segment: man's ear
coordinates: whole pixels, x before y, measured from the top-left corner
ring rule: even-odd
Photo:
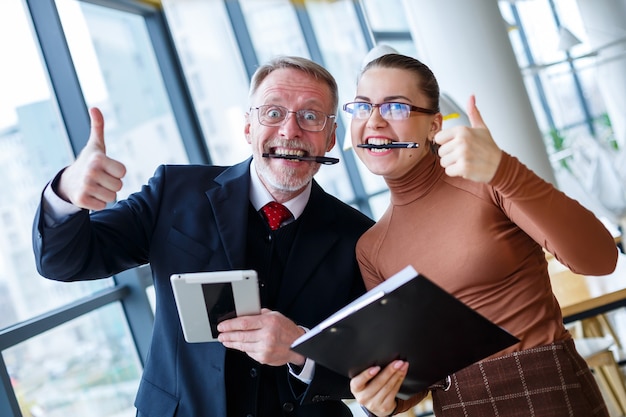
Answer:
[[[244,131],[244,135],[248,144],[252,143],[251,142],[250,135],[250,114],[246,112],[245,116]]]
[[[332,129],[328,143],[328,145],[326,151],[327,152],[328,152],[335,146],[336,142],[336,134],[337,122],[333,123]]]

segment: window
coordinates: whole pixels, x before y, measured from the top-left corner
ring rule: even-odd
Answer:
[[[624,182],[623,160],[625,153],[612,127],[611,118],[616,124],[623,123],[623,112],[621,108],[611,111],[610,105],[616,101],[612,94],[621,94],[623,66],[623,52],[606,60],[601,50],[593,47],[583,21],[579,3],[574,0],[537,0],[520,2],[500,1],[500,11],[510,27],[509,33],[539,125],[543,132],[545,142],[559,186],[565,192],[578,200],[600,217],[604,217],[610,223],[619,223],[626,211],[626,188],[613,186]],[[625,43],[626,39],[613,33],[617,29],[608,23],[600,31],[617,45]],[[603,13],[610,13],[611,5],[607,3],[597,6]],[[615,65],[612,70],[605,71],[607,65]],[[615,4],[615,13],[620,10]]]
[[[36,271],[33,259],[30,232],[34,215],[43,186],[63,167],[71,163],[73,156],[54,95],[51,91],[47,74],[41,61],[37,43],[33,37],[27,15],[20,1],[11,0],[0,3],[0,30],[2,39],[12,38],[13,42],[0,42],[0,55],[13,64],[0,66],[0,107],[0,170],[4,183],[0,190],[0,219],[3,232],[0,236],[0,281],[8,288],[10,309],[14,311],[15,320],[9,322],[6,316],[0,317],[0,327],[5,327],[30,318],[74,300],[109,285],[106,281],[62,284],[42,279]],[[28,268],[15,261],[28,259]],[[6,240],[10,236],[18,236],[10,241]],[[55,293],[55,297],[49,297],[51,291]]]
[[[141,360],[129,327],[134,318],[127,318],[119,301],[129,290],[117,289],[113,279],[67,283],[43,279],[35,269],[30,232],[42,189],[59,170],[73,161],[75,148],[80,149],[86,140],[87,128],[74,138],[64,127],[73,127],[80,116],[62,107],[82,105],[70,92],[79,90],[73,70],[62,66],[63,49],[51,43],[68,40],[84,98],[88,105],[100,106],[105,114],[107,143],[110,155],[127,163],[128,175],[121,197],[139,188],[153,172],[157,164],[187,161],[147,32],[143,17],[75,1],[61,0],[56,4],[64,26],[56,25],[51,2],[31,2],[27,8],[21,0],[8,0],[0,3],[0,54],[8,65],[0,66],[0,174],[4,179],[0,200],[0,282],[2,312],[0,316],[3,394],[0,398],[0,415],[12,415],[16,405],[24,416],[57,416],[80,415],[97,417],[135,415],[133,403],[141,372]],[[45,332],[50,322],[66,322]],[[43,16],[47,24],[37,26],[37,16]],[[41,57],[49,58],[45,66]],[[91,312],[83,314],[72,309]]]
[[[163,4],[193,100],[213,163],[223,165],[231,164],[242,161],[250,155],[249,146],[244,136],[244,115],[247,110],[248,79],[237,47],[224,3],[216,1],[193,0],[182,2],[165,0]]]
[[[84,96],[89,107],[98,107],[102,110],[105,121],[105,140],[107,148],[107,155],[124,163],[127,169],[124,185],[118,197],[123,198],[146,183],[158,165],[166,163],[184,163],[188,161],[147,31],[144,20],[141,16],[75,0],[57,0],[60,17]]]
[[[24,416],[46,416],[54,417],[77,416],[102,417],[134,417],[136,412],[133,405],[141,374],[141,365],[119,304],[114,303],[65,324],[4,351],[3,356]],[[48,292],[48,297],[55,297],[58,292]]]

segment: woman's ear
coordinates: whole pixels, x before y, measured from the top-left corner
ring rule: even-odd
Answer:
[[[442,130],[443,118],[442,114],[440,112],[436,114],[435,114],[431,122],[431,125],[429,135],[429,140],[431,140],[431,142],[435,135],[435,134]]]

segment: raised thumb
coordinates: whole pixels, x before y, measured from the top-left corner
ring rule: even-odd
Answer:
[[[476,105],[476,100],[475,95],[471,95],[468,101],[467,108],[468,117],[471,125],[471,127],[479,127],[486,128],[486,125],[482,118],[481,114]]]
[[[101,112],[98,108],[94,107],[89,109],[91,123],[90,136],[89,135],[88,145],[99,149],[104,153],[106,153],[106,149],[104,137],[104,120],[103,116]]]

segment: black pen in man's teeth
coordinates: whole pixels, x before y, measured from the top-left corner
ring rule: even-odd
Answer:
[[[392,142],[387,144],[358,144],[357,147],[369,149],[379,149],[400,148],[418,148],[419,144],[415,142]]]
[[[300,156],[296,155],[276,154],[263,153],[262,156],[269,158],[278,158],[282,159],[295,160],[316,162],[322,164],[331,165],[335,164],[339,162],[338,158],[327,157],[323,156]]]

